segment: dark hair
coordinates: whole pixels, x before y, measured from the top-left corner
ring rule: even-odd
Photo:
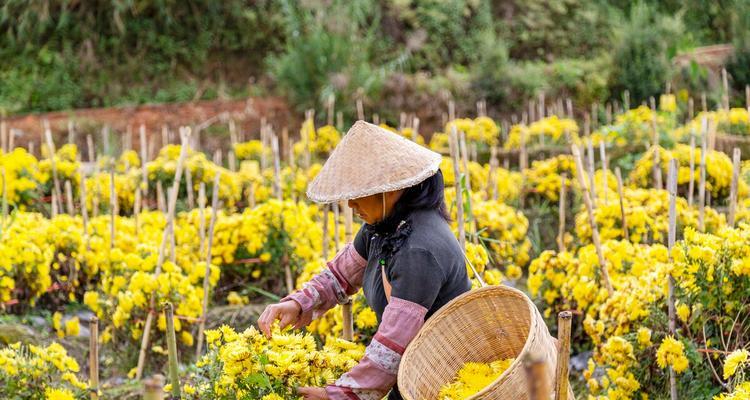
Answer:
[[[445,202],[444,191],[444,181],[442,172],[439,168],[436,173],[418,184],[407,188],[394,206],[394,215],[404,212],[409,213],[416,210],[437,210],[443,218],[449,223],[450,219]]]

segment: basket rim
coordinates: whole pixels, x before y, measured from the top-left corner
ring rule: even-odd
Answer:
[[[450,312],[455,308],[455,303],[461,303],[468,302],[471,298],[490,291],[520,297],[524,300],[528,308],[530,319],[529,329],[526,335],[526,340],[522,349],[511,364],[499,377],[477,393],[464,400],[474,400],[479,399],[500,383],[507,379],[508,373],[522,363],[522,356],[528,352],[531,345],[529,337],[535,329],[538,322],[534,315],[536,307],[528,296],[518,289],[504,285],[493,285],[471,290],[455,298],[445,305],[430,318],[420,330],[417,335],[406,349],[402,357],[402,361],[410,354],[411,344],[423,338],[432,326],[436,324]],[[399,368],[397,379],[398,382],[405,380],[404,373],[405,369]],[[402,396],[407,400],[415,400],[408,394],[402,392]]]

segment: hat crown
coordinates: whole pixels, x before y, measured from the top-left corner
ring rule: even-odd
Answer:
[[[307,194],[312,201],[326,203],[363,197],[374,194],[402,189],[415,185],[437,172],[442,156],[382,127],[358,119],[352,126],[331,154],[321,170],[308,187]]]

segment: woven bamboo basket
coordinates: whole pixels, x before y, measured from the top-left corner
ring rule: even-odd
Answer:
[[[494,382],[467,400],[484,399],[528,400],[528,385],[523,363],[526,354],[532,354],[545,360],[549,385],[553,388],[557,354],[557,341],[550,334],[537,308],[525,294],[518,290],[503,286],[488,286],[464,294],[456,298],[442,308],[430,318],[407,348],[402,358],[398,374],[398,388],[404,400],[436,400],[441,386],[453,381],[458,370],[467,362],[478,362],[487,363],[501,359],[516,358],[510,367]],[[569,397],[573,398],[571,391]]]

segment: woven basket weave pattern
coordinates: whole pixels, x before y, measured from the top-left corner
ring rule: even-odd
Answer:
[[[469,292],[453,300],[430,318],[417,336],[408,347],[402,359],[398,376],[399,390],[405,400],[435,400],[442,386],[453,381],[458,370],[468,361],[487,363],[502,359],[515,358],[509,369],[492,384],[469,399],[490,399],[527,400],[528,387],[523,364],[524,355],[531,353],[541,355],[546,362],[549,382],[553,382],[557,355],[556,340],[551,337],[542,317],[527,296],[518,290],[502,286],[491,286]]]

